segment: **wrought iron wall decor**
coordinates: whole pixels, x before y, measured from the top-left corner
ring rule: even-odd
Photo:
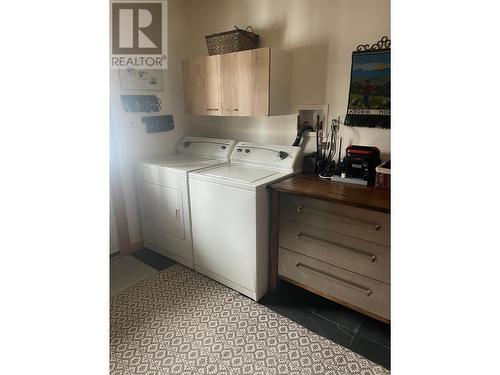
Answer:
[[[121,95],[121,99],[125,112],[142,113],[159,112],[161,108],[161,101],[159,97],[155,95]]]
[[[359,45],[357,47],[357,52],[370,51],[385,50],[390,49],[391,42],[388,38],[387,36],[384,36],[376,43],[370,46],[369,44]]]
[[[175,128],[174,124],[174,120],[172,115],[162,115],[160,116],[156,116],[142,117],[142,121],[146,124],[146,133],[152,133],[163,132],[172,130]]]
[[[353,126],[377,128],[390,128],[390,41],[385,35],[377,43],[370,45],[369,44],[359,45],[352,55],[351,77],[348,104],[347,113],[344,125]]]

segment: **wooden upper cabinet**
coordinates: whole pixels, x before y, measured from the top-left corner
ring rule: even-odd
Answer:
[[[195,115],[241,116],[262,116],[290,114],[290,89],[291,61],[290,54],[267,47],[250,50],[207,57],[197,58],[183,61],[185,109],[186,114]]]
[[[257,49],[220,55],[220,67],[222,107],[222,114],[228,116],[267,116],[269,113],[269,107],[270,59],[269,48]]]
[[[183,70],[184,92],[185,110],[186,114],[199,115],[221,115],[220,75],[219,71],[220,67],[220,58],[217,56],[202,57],[183,61]]]

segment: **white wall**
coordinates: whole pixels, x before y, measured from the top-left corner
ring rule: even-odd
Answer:
[[[184,115],[182,88],[182,77],[181,60],[186,54],[185,50],[187,41],[186,26],[186,2],[182,0],[168,0],[168,69],[163,72],[164,86],[165,90],[161,92],[146,92],[134,91],[138,94],[159,94],[162,104],[162,110],[159,114],[173,114],[175,127],[173,131],[147,134],[145,130],[145,125],[138,121],[136,126],[132,125],[134,118],[124,112],[120,100],[120,93],[132,93],[120,91],[118,71],[111,71],[111,109],[116,131],[116,141],[119,157],[129,230],[131,243],[135,243],[141,240],[140,225],[134,168],[137,161],[146,158],[164,155],[175,152],[176,145],[183,136],[187,134],[188,129]]]
[[[204,35],[232,29],[234,24],[240,27],[252,25],[261,37],[261,46],[277,47],[292,53],[292,86],[291,99],[293,107],[303,104],[330,104],[330,118],[336,118],[339,114],[343,120],[346,112],[350,78],[351,54],[358,44],[374,43],[385,35],[390,36],[390,0],[187,0],[187,17],[189,33],[189,45],[185,58],[208,55]],[[292,144],[296,129],[296,115],[266,118],[188,117],[192,135],[208,136],[269,143]],[[342,127],[343,147],[352,144],[375,145],[381,149],[383,159],[390,158],[390,130],[349,127]]]

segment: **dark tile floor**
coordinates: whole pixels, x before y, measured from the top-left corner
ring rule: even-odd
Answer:
[[[267,294],[258,302],[298,323],[312,331],[341,345],[348,348],[385,367],[390,369],[390,326],[368,317],[348,308],[302,289],[284,281],[280,281],[280,288],[276,291]],[[132,254],[135,258],[160,271],[174,264],[174,261],[160,254],[148,249],[142,249]]]
[[[360,354],[378,364],[390,369],[390,326],[348,308],[307,291],[294,285],[281,280],[278,291],[268,293],[258,302],[298,323],[312,331]]]

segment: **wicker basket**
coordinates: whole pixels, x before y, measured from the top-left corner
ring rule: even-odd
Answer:
[[[235,52],[257,48],[259,41],[259,35],[253,33],[253,28],[249,25],[245,30],[239,29],[236,25],[234,30],[232,30],[220,33],[212,34],[205,37],[209,54],[210,55],[214,55]]]

